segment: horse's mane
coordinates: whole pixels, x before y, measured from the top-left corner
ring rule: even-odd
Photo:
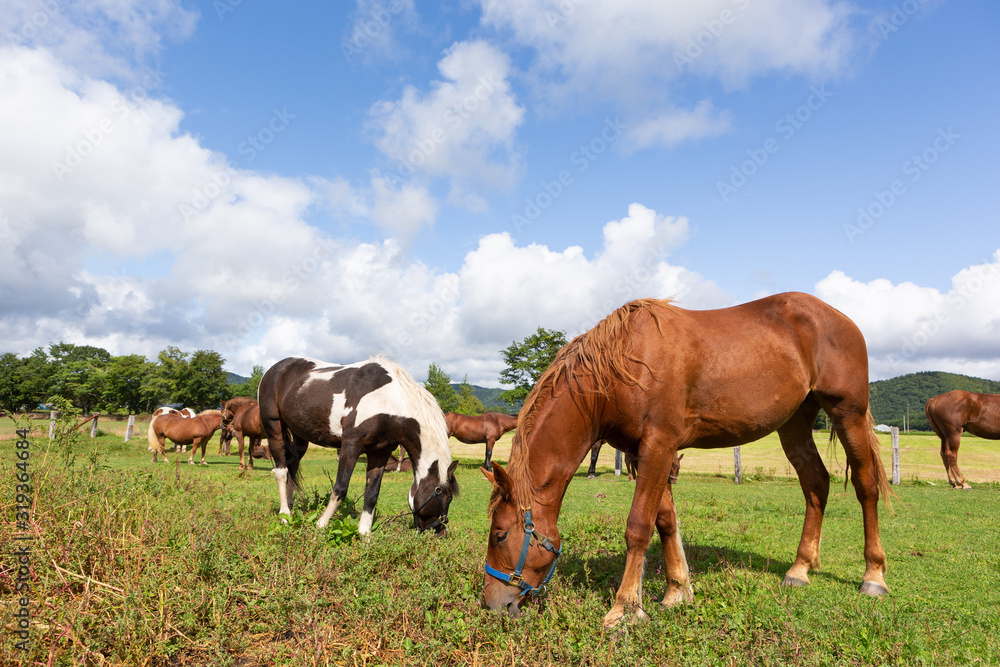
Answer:
[[[222,415],[221,411],[217,409],[209,409],[201,412],[197,414],[197,416],[214,415]]]
[[[672,307],[670,301],[646,298],[630,302],[615,310],[589,331],[576,337],[558,352],[550,366],[540,377],[527,397],[518,417],[518,424],[512,444],[508,473],[515,486],[514,491],[517,498],[531,503],[533,492],[528,465],[527,444],[534,429],[537,415],[548,401],[555,396],[559,387],[578,395],[593,395],[608,396],[614,384],[641,385],[634,368],[645,363],[632,354],[633,340],[631,335],[638,314],[645,313],[655,321],[658,330],[662,332],[660,318],[664,308]],[[502,500],[495,488],[488,507],[491,515]]]
[[[247,406],[251,406],[257,403],[256,399],[252,397],[242,396],[237,396],[225,402],[224,406],[227,409],[234,410],[241,407]]]

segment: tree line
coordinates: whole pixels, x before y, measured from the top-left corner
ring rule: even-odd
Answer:
[[[100,347],[59,342],[46,348],[39,347],[24,358],[10,352],[0,354],[0,409],[12,412],[29,411],[53,402],[66,401],[87,413],[96,411],[136,413],[149,412],[164,404],[177,404],[199,410],[218,407],[220,402],[238,395],[254,395],[264,368],[255,365],[251,379],[241,384],[229,384],[222,355],[212,350],[199,350],[189,353],[172,346],[160,352],[155,363],[138,354],[115,356]]]
[[[245,383],[231,384],[223,367],[225,359],[212,349],[187,352],[171,345],[158,354],[155,362],[139,354],[116,356],[99,347],[61,342],[37,349],[23,358],[12,352],[0,353],[0,411],[21,412],[64,401],[87,413],[96,411],[135,414],[151,411],[166,403],[200,410],[219,407],[220,403],[235,396],[255,396],[264,370],[262,366],[254,366],[251,376]],[[506,366],[499,377],[500,384],[514,386],[499,396],[515,413],[536,382],[566,342],[565,332],[538,327],[535,333],[501,351]],[[487,410],[465,378],[456,392],[449,377],[437,364],[431,363],[425,386],[437,399],[442,411],[477,415]]]

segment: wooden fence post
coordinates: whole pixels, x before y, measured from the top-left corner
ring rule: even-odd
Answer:
[[[899,427],[891,427],[892,457],[892,479],[891,483],[894,485],[900,485],[900,462]]]
[[[92,425],[91,430],[90,437],[93,438],[97,436],[98,424],[98,416],[95,415],[92,421]]]
[[[622,468],[623,454],[620,450],[615,450],[615,476],[618,477],[621,475]]]
[[[736,446],[734,449],[734,459],[735,477],[735,481],[738,485],[742,483],[742,477],[741,456],[740,447]]]
[[[49,437],[50,439],[54,439],[54,434],[56,418],[56,411],[52,410],[54,411],[50,411]]]
[[[127,442],[131,439],[134,427],[135,421],[135,415],[130,414],[128,418],[127,428],[125,434],[125,442]]]

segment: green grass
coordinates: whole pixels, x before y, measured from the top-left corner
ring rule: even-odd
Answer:
[[[925,664],[1000,664],[1000,554],[997,549],[1000,484],[983,482],[968,492],[903,479],[891,511],[881,510],[881,533],[889,564],[889,597],[875,601],[857,593],[863,571],[861,513],[852,489],[833,487],[824,525],[823,567],[802,590],[778,586],[795,553],[805,506],[796,481],[765,473],[740,487],[712,472],[684,470],[674,493],[696,595],[695,603],[663,610],[657,604],[664,587],[658,539],[647,554],[644,606],[652,620],[609,635],[600,630],[624,567],[624,525],[634,485],[607,472],[590,481],[581,472],[570,485],[559,524],[565,549],[547,596],[515,621],[480,609],[489,486],[478,471],[480,450],[458,460],[462,493],[453,504],[448,538],[439,539],[410,530],[405,498],[413,477],[409,473],[385,475],[374,534],[370,541],[335,539],[301,520],[289,529],[276,528],[277,493],[268,462],[241,476],[236,457],[218,457],[210,445],[207,467],[149,462],[144,436],[124,445],[119,434],[77,440],[69,453],[36,434],[31,443],[35,493],[30,654],[18,652],[9,634],[0,639],[0,664],[100,665],[488,665]],[[312,448],[304,460],[304,512],[324,504],[336,466],[336,452]],[[14,445],[0,440],[0,549],[9,554],[14,544]],[[3,560],[0,575],[0,616],[9,630],[13,611],[13,569]],[[359,471],[353,478],[348,501],[360,501],[364,477]]]

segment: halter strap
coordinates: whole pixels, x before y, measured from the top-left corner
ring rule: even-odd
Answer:
[[[439,515],[435,520],[425,527],[420,527],[417,518],[418,513],[433,499],[442,495],[442,489],[440,485],[435,488],[434,493],[425,500],[417,509],[413,510],[412,514],[414,522],[414,527],[421,533],[439,527],[437,526],[447,525],[448,521],[448,516],[446,512]]]
[[[506,574],[490,566],[488,562],[484,562],[485,572],[497,579],[518,587],[521,591],[518,596],[522,597],[526,595],[535,596],[543,592],[546,585],[553,575],[559,558],[561,554],[561,546],[557,549],[548,538],[535,531],[530,509],[525,510],[524,537],[519,559],[514,574]],[[555,558],[547,574],[543,580],[537,587],[529,584],[523,580],[522,573],[532,538],[534,538],[541,547],[555,554]]]

